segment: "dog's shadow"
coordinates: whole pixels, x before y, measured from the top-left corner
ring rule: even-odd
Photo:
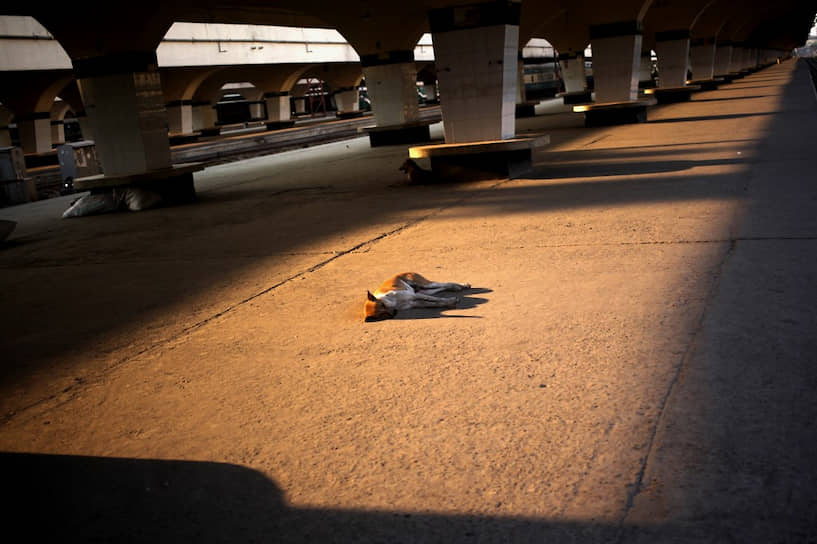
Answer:
[[[450,318],[461,318],[480,319],[481,316],[472,315],[446,314],[445,312],[460,310],[468,310],[473,309],[489,301],[485,298],[472,296],[490,293],[493,291],[487,288],[470,288],[458,293],[447,291],[438,294],[444,296],[458,295],[459,299],[457,305],[453,308],[417,308],[409,310],[403,310],[398,312],[394,319],[427,319]]]

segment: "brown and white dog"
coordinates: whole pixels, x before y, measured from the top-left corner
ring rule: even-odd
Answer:
[[[406,159],[399,169],[401,171],[405,172],[407,176],[409,184],[415,185],[430,184],[436,183],[437,179],[431,171],[423,169],[412,159]]]
[[[438,282],[430,281],[418,273],[406,272],[395,276],[385,281],[372,293],[367,291],[367,300],[364,307],[365,321],[376,321],[393,318],[399,310],[405,310],[413,308],[432,308],[437,307],[450,308],[455,307],[458,301],[458,297],[438,297],[434,295],[443,291],[459,291],[470,288],[470,284],[462,284],[450,282]]]

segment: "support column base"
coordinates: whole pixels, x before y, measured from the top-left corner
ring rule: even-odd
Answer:
[[[371,147],[377,147],[391,145],[397,145],[410,143],[427,142],[431,140],[429,126],[433,123],[430,121],[419,121],[401,125],[397,125],[378,127],[365,127],[361,129],[369,135],[370,143]]]
[[[74,189],[78,191],[105,192],[115,188],[136,187],[156,193],[161,197],[163,205],[177,205],[190,203],[196,200],[196,195],[193,178],[193,173],[201,170],[205,167],[200,163],[188,163],[158,170],[133,174],[111,176],[103,174],[74,179]]]
[[[641,123],[646,122],[647,118],[647,107],[657,104],[656,98],[651,97],[643,100],[635,101],[598,103],[574,106],[573,111],[579,113],[585,113],[585,127],[594,127]]]
[[[699,87],[701,91],[705,91],[716,90],[723,81],[718,79],[704,79],[702,80],[691,80],[687,83],[690,85],[695,85]]]
[[[567,93],[563,93],[556,96],[561,96],[563,100],[563,104],[568,105],[583,104],[592,102],[592,92],[588,90],[586,91],[579,91]]]
[[[658,104],[675,103],[689,101],[693,92],[700,90],[700,86],[694,85],[686,85],[688,86],[674,87],[657,87],[653,89],[646,89],[644,94],[654,96]]]
[[[535,151],[549,144],[551,138],[547,135],[531,138],[476,142],[460,144],[444,144],[415,147],[409,148],[409,157],[415,159],[426,158],[430,159],[433,180],[440,183],[450,183],[519,177],[532,170],[532,156]]]
[[[525,102],[516,104],[515,115],[516,118],[527,118],[535,116],[535,106],[539,104],[539,101],[527,101]]]

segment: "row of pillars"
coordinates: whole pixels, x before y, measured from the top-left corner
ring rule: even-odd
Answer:
[[[509,0],[431,10],[429,20],[433,40],[446,143],[460,143],[509,139],[515,137],[515,109],[518,98],[518,55],[520,4]],[[106,175],[126,175],[171,168],[168,134],[168,112],[164,103],[155,51],[73,60],[74,69],[97,145],[97,151]],[[593,50],[593,71],[597,103],[637,100],[641,68],[643,35],[638,21],[590,27]],[[406,127],[420,120],[416,96],[416,69],[412,51],[389,51],[360,57],[377,127]],[[691,57],[696,76],[706,77],[722,70],[728,56],[728,71],[757,61],[757,53],[727,45],[711,44],[694,44]],[[673,83],[685,84],[690,55],[689,33],[682,35],[666,34],[658,37],[658,55],[664,59],[661,69],[662,84]],[[585,84],[583,58],[564,57],[560,59],[568,93]],[[212,126],[212,106],[189,104],[193,130]],[[289,115],[288,95],[265,95],[268,112],[272,118],[282,119]],[[350,93],[337,98],[343,103],[358,98]]]

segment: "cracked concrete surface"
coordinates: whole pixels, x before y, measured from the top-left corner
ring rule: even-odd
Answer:
[[[195,206],[59,221],[65,199],[0,210],[0,218],[19,218],[21,225],[0,253],[3,355],[0,440],[5,478],[18,499],[9,519],[36,518],[31,537],[67,534],[78,540],[186,541],[535,542],[805,542],[817,539],[815,524],[815,371],[817,192],[809,137],[817,127],[817,108],[805,70],[789,62],[696,97],[692,102],[654,108],[648,124],[588,130],[569,113],[519,120],[519,131],[547,129],[553,141],[527,179],[429,187],[404,186],[398,169],[405,147],[370,149],[364,138],[209,168],[196,178],[201,200]],[[364,293],[392,274],[408,270],[475,286],[454,310],[407,312],[388,322],[362,323]]]

